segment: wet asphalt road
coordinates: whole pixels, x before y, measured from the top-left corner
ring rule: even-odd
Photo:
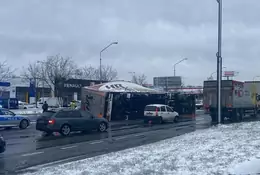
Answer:
[[[127,126],[112,128],[110,135],[108,132],[104,133],[100,133],[94,132],[82,134],[83,133],[75,133],[68,137],[56,136],[43,136],[42,133],[35,130],[35,124],[32,124],[27,130],[19,130],[17,127],[10,130],[6,130],[0,131],[6,140],[7,142],[7,149],[5,153],[0,154],[0,174],[8,171],[10,175],[18,170],[20,170],[37,165],[44,166],[49,163],[54,164],[54,161],[59,161],[55,163],[65,162],[94,156],[110,152],[115,151],[150,143],[164,139],[169,138],[194,131],[197,129],[209,128],[211,120],[209,116],[199,111],[196,117],[196,121],[185,121],[177,123],[169,123],[161,125],[155,124],[151,126],[145,125],[142,123]]]

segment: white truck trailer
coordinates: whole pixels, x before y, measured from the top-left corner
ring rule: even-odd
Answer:
[[[222,80],[222,91],[221,112],[222,112],[221,119],[221,123],[225,120],[229,120],[233,122],[238,122],[242,120],[246,115],[256,116],[258,109],[256,104],[257,94],[253,91],[259,91],[253,89],[254,82],[249,81],[247,82],[243,82],[231,80]],[[205,109],[209,112],[213,123],[215,123],[218,121],[217,110],[217,81],[204,81],[203,96],[203,101]],[[259,89],[258,87],[254,89]],[[259,86],[260,88],[260,83]]]

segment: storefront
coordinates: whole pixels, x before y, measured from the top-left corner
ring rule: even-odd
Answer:
[[[55,86],[55,96],[60,97],[64,98],[63,99],[64,104],[68,104],[69,103],[73,100],[81,100],[81,88],[87,86],[92,86],[96,84],[98,84],[101,82],[98,80],[93,80],[75,79],[68,79],[70,80],[60,81],[56,81]]]

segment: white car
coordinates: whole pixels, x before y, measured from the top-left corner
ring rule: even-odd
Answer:
[[[178,122],[179,116],[179,114],[170,107],[166,105],[160,104],[150,104],[145,107],[144,114],[144,122],[146,122],[150,120],[156,120],[160,122],[158,123],[162,123],[168,121]]]
[[[194,105],[196,105],[196,109],[200,109],[203,108],[203,100],[196,100],[196,104]]]

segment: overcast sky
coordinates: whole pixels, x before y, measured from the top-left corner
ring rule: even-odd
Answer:
[[[109,64],[118,70],[118,78],[130,80],[130,71],[147,75],[150,84],[153,76],[173,76],[173,64],[183,58],[188,57],[187,61],[183,62],[176,67],[176,75],[182,76],[185,84],[199,85],[216,70],[217,34],[217,11],[218,5],[216,0],[0,0],[0,61],[6,60],[20,71],[27,63],[37,60],[43,60],[47,56],[59,53],[64,56],[71,56],[80,66],[87,64],[98,67],[100,50],[113,41],[118,41],[119,45],[114,45],[103,53],[103,64]],[[260,10],[260,0],[223,0],[223,64],[228,70],[240,72],[235,79],[244,80],[250,80],[255,76],[260,74],[259,69],[260,63],[259,59],[260,53],[260,26],[259,22]]]

